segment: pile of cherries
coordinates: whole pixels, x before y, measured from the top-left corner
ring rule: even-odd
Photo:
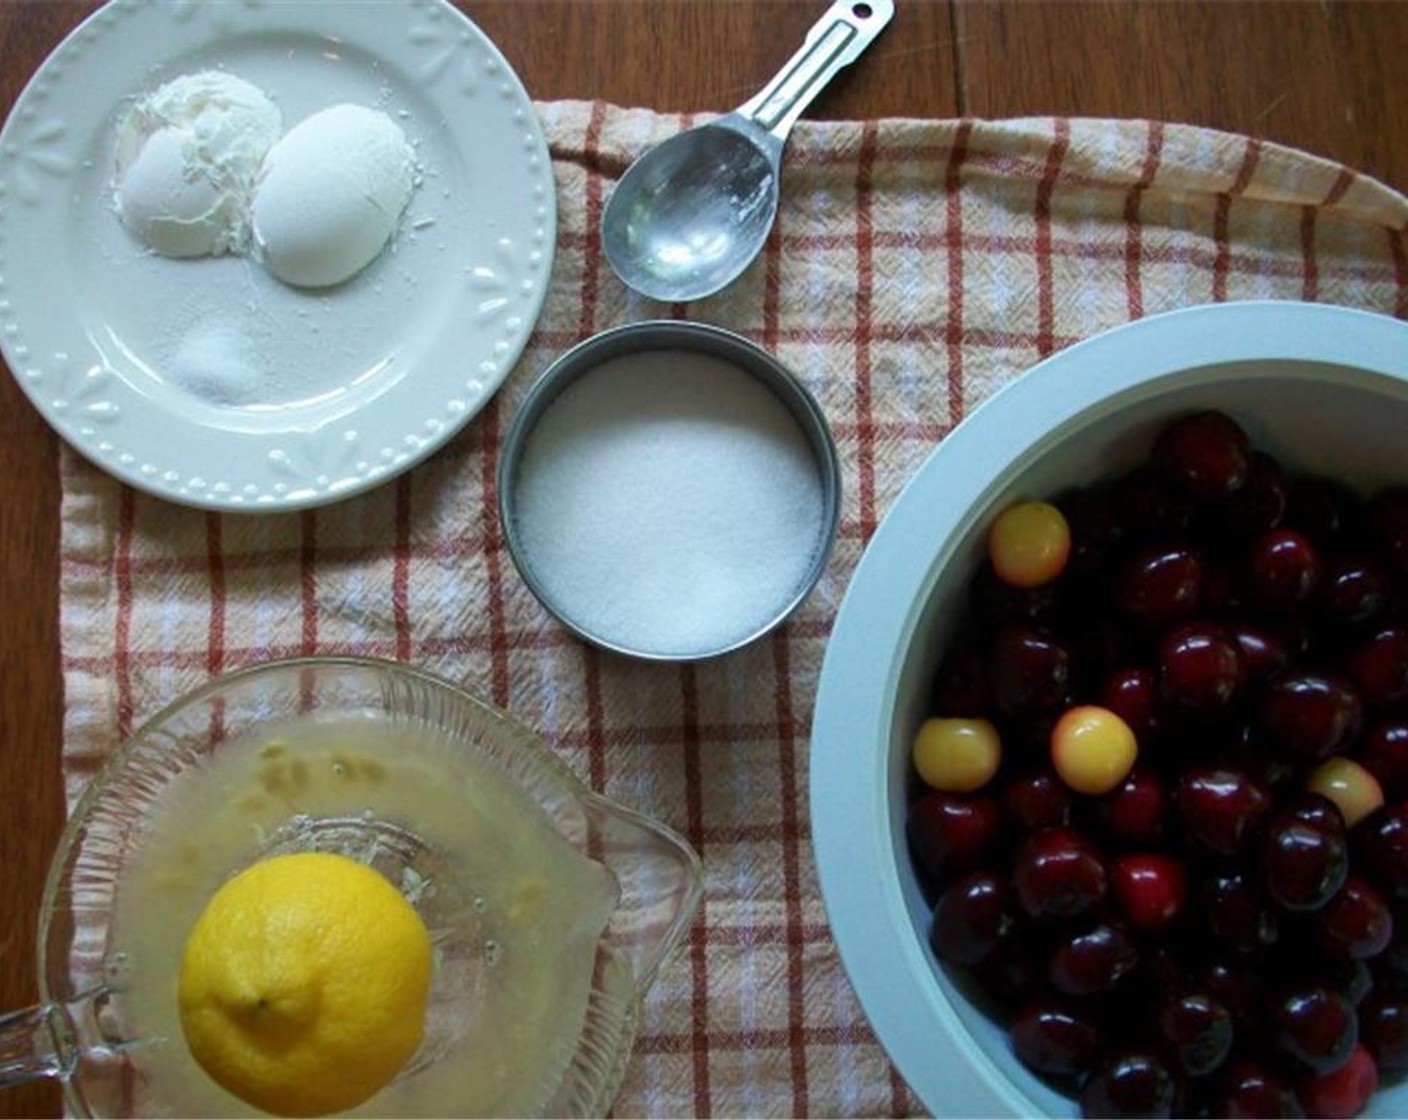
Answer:
[[[930,713],[914,741],[915,793],[906,817],[909,846],[934,906],[930,943],[978,1002],[1008,1025],[1013,1052],[1029,1069],[1078,1098],[1085,1116],[1354,1116],[1381,1082],[1408,1070],[1408,486],[1362,497],[1330,479],[1297,475],[1256,449],[1232,417],[1211,410],[1179,418],[1159,432],[1147,460],[1129,474],[1042,502],[1024,502],[1003,512],[989,534],[989,560],[971,583],[967,612],[935,676]]]

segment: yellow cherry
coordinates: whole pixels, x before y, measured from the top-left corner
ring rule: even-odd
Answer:
[[[993,522],[988,535],[988,555],[994,570],[1003,582],[1019,588],[1034,588],[1055,580],[1064,569],[1070,555],[1071,541],[1069,526],[1063,514],[1053,504],[1037,501],[1023,501],[1008,507]]]
[[[932,788],[948,792],[972,792],[987,784],[996,773],[1001,759],[1000,737],[995,726],[984,718],[928,718],[918,729],[912,747],[913,764],[921,779]]]
[[[1112,711],[1098,706],[1086,705],[1071,708],[1063,714],[1052,729],[1050,740],[1052,764],[1061,780],[1075,792],[1091,795],[1105,794],[1121,783],[1133,767],[1137,754],[1136,737],[1125,721]]]
[[[1323,795],[1336,804],[1340,810],[1347,828],[1351,828],[1365,817],[1384,804],[1385,798],[1381,785],[1372,773],[1356,761],[1342,757],[1333,757],[1320,765],[1308,775],[1306,785],[1309,791]]]

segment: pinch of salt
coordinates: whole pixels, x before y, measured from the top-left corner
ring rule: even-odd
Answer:
[[[526,439],[515,486],[515,522],[524,561],[555,608],[585,631],[611,644],[655,655],[698,657],[742,641],[773,620],[800,590],[823,543],[824,494],[814,452],[791,412],[759,379],[719,358],[690,351],[653,351],[614,358],[578,377],[545,410]]]

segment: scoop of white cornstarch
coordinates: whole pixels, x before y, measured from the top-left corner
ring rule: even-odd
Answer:
[[[262,163],[283,129],[282,115],[277,105],[254,85],[221,71],[205,71],[176,78],[135,101],[119,122],[115,150],[114,205],[123,224],[148,247],[165,256],[181,258],[242,252],[248,239],[248,214],[251,190]]]

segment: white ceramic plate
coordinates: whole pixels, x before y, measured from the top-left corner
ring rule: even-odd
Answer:
[[[0,350],[31,400],[60,434],[94,462],[136,486],[182,503],[216,509],[291,509],[323,504],[375,485],[434,451],[480,409],[509,373],[537,320],[546,292],[555,241],[555,195],[549,155],[531,103],[512,69],[485,35],[443,0],[308,2],[114,0],[66,38],[29,83],[0,136]],[[344,100],[379,108],[397,120],[417,150],[422,176],[395,237],[379,258],[346,284],[321,292],[287,288],[244,257],[172,261],[148,252],[120,225],[111,208],[114,126],[130,100],[181,74],[221,68],[262,88],[281,106],[286,129],[321,108]]]
[[[965,1000],[927,946],[928,907],[913,872],[903,839],[910,742],[924,711],[940,651],[959,614],[968,580],[983,556],[986,528],[994,511],[1019,496],[1043,497],[1135,465],[1167,416],[1207,407],[1224,408],[1244,423],[1255,445],[1276,455],[1294,471],[1330,474],[1365,488],[1408,477],[1408,323],[1348,309],[1296,303],[1243,303],[1194,308],[1142,320],[1071,347],[1035,367],[981,406],[931,454],[901,494],[870,543],[848,589],[828,646],[814,715],[810,759],[811,822],[822,896],[844,964],[877,1036],[910,1084],[936,1116],[1077,1116],[1077,1106],[1032,1076],[1013,1058],[1003,1032]],[[1378,1093],[1365,1116],[1408,1116],[1408,1082]]]

